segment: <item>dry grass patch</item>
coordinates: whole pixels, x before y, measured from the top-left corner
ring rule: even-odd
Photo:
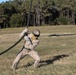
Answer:
[[[72,25],[68,25],[70,26],[50,26],[34,27],[29,27],[31,33],[31,31],[37,28],[40,29],[41,33],[41,35],[39,39],[40,40],[40,44],[39,45],[36,49],[38,51],[41,58],[40,66],[39,68],[35,68],[32,66],[34,62],[34,61],[31,57],[27,56],[23,59],[20,62],[18,66],[18,69],[16,71],[12,71],[11,68],[12,63],[15,58],[17,54],[20,50],[23,45],[23,41],[22,41],[10,51],[1,56],[0,57],[0,75],[76,75],[76,62],[75,64],[76,60],[75,61],[76,57],[76,53],[74,52],[73,55],[67,56],[68,54],[76,50],[76,35],[63,35],[64,33],[71,34],[75,34],[76,32],[76,26]],[[17,41],[18,41],[19,37],[19,35],[24,28],[6,28],[8,29],[4,29],[0,30],[0,52],[1,52],[6,49],[12,45]],[[56,36],[57,33],[60,36]],[[42,35],[42,34],[46,34],[46,35]],[[53,36],[49,36],[49,35],[53,35]],[[46,33],[48,33],[50,34],[48,34]],[[56,34],[54,35],[52,34]]]

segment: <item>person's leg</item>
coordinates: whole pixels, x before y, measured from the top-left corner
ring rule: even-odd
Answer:
[[[26,54],[25,50],[22,50],[17,56],[14,61],[12,67],[12,69],[16,69],[19,62]]]
[[[29,55],[35,59],[34,66],[34,67],[38,67],[39,66],[40,58],[37,52],[33,50],[34,51],[30,51],[29,54]]]

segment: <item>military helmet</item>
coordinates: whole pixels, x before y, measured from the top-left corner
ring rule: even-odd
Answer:
[[[39,37],[40,35],[40,31],[37,29],[33,31],[34,36]]]

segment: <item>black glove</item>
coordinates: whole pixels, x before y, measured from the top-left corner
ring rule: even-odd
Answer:
[[[25,32],[24,35],[27,36],[28,34],[29,33]]]

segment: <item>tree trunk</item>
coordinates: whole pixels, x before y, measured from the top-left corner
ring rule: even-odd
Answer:
[[[0,30],[1,28],[1,23],[0,25]]]
[[[36,24],[36,15],[34,13],[34,21],[33,19],[34,23],[34,27]]]
[[[37,6],[36,11],[36,24],[39,25],[40,25],[40,0],[39,0],[36,6]]]
[[[73,10],[72,13],[72,21],[75,25],[76,23],[75,16],[75,12]]]
[[[39,25],[40,25],[40,15],[39,8],[37,8],[36,11],[36,24]]]

